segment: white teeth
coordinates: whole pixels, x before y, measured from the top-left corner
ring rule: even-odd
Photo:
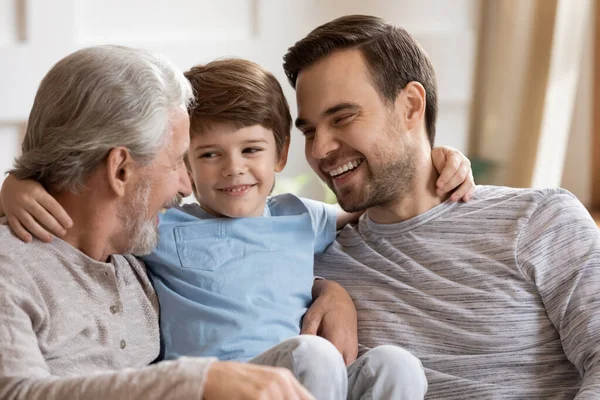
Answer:
[[[230,189],[223,189],[224,191],[231,192],[240,192],[245,190],[249,187],[248,186],[244,186],[242,187]]]
[[[356,160],[349,162],[329,172],[330,176],[334,177],[357,167],[363,162],[361,161]]]

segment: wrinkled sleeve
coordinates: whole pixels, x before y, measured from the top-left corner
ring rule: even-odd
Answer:
[[[136,400],[183,399],[202,399],[205,378],[213,359],[209,358],[184,358],[174,361],[163,362],[139,369],[127,369],[116,371],[89,373],[83,371],[79,374],[67,377],[52,376],[49,368],[39,347],[32,321],[39,317],[40,309],[40,301],[34,285],[27,281],[27,276],[19,274],[19,265],[5,256],[0,255],[0,400],[14,400],[57,400],[62,399],[87,400],[128,399]]]
[[[525,225],[520,235],[517,250],[517,261],[523,271],[537,287],[546,309],[547,314],[559,333],[564,351],[567,357],[577,368],[583,379],[581,387],[576,399],[600,399],[600,231],[582,204],[567,191],[563,193],[551,195],[542,200]]]
[[[336,235],[337,210],[335,206],[328,204],[308,199],[302,198],[301,200],[307,208],[310,215],[315,236],[315,254],[323,253],[329,245],[335,241]]]

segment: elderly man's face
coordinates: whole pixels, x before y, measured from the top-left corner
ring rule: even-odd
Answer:
[[[184,158],[189,146],[189,118],[186,112],[180,111],[171,115],[172,130],[168,137],[166,147],[158,153],[154,162],[149,166],[143,168],[142,175],[138,181],[133,195],[129,196],[120,213],[125,225],[124,231],[128,246],[126,253],[134,254],[139,256],[149,254],[156,247],[158,240],[158,212],[181,203],[181,195],[186,196],[191,194],[191,186],[184,163]]]
[[[308,162],[321,179],[334,191],[342,208],[351,212],[388,204],[395,201],[410,189],[414,176],[414,161],[410,145],[406,138],[399,116],[401,112],[397,104],[385,102],[375,88],[361,54],[358,50],[340,50],[325,57],[301,72],[297,80],[298,119],[295,123],[305,136],[305,154]]]

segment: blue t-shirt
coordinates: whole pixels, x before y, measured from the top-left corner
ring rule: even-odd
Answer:
[[[217,218],[206,213],[197,203],[171,209],[160,216],[158,248],[145,258],[160,304],[160,323],[163,355],[165,359],[173,359],[183,356],[213,356],[223,360],[246,361],[286,339],[299,334],[301,320],[312,300],[313,270],[313,254],[323,252],[335,239],[336,211],[333,206],[285,194],[269,198],[263,216],[256,218]]]

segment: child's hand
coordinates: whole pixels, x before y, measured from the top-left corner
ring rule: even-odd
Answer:
[[[432,157],[433,165],[440,174],[436,184],[437,188],[436,193],[440,196],[453,190],[456,189],[450,197],[451,201],[455,201],[462,200],[466,202],[470,199],[475,189],[475,184],[471,168],[470,160],[459,151],[453,148],[446,146],[435,147],[432,151]]]
[[[40,183],[32,180],[19,180],[10,174],[4,182],[0,194],[0,203],[11,227],[15,234],[23,241],[30,242],[33,235],[43,241],[49,243],[52,239],[51,232],[57,236],[64,236],[67,229],[72,226],[72,220],[62,207],[44,188]]]

